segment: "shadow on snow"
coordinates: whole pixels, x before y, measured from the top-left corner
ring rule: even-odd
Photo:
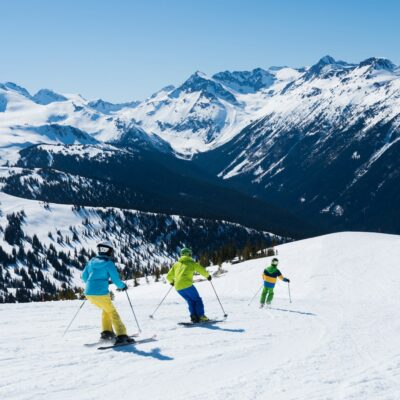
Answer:
[[[160,348],[157,347],[148,352],[140,350],[133,345],[131,346],[117,347],[112,350],[119,352],[132,353],[139,356],[145,357],[149,357],[157,359],[163,361],[169,361],[174,360],[174,358],[163,354],[161,353]]]
[[[192,326],[188,326],[191,328],[203,328],[211,330],[215,330],[227,332],[236,333],[241,333],[245,332],[245,329],[241,328],[236,329],[222,328],[221,327],[217,325],[207,324],[196,324]]]

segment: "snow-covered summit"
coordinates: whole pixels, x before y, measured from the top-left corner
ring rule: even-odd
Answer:
[[[59,102],[66,101],[67,99],[68,98],[51,90],[47,89],[40,89],[32,98],[35,102],[42,105],[46,105],[51,103],[54,102]]]
[[[222,83],[226,86],[238,92],[243,94],[254,93],[262,89],[270,87],[274,82],[277,78],[274,74],[261,68],[257,68],[251,71],[232,71],[234,72],[227,71],[221,72],[213,75],[213,79],[214,79]]]
[[[0,84],[0,88],[6,90],[10,90],[18,93],[27,98],[31,98],[31,96],[27,89],[24,88],[12,82],[7,82],[3,84]]]
[[[386,70],[390,72],[392,72],[395,70],[396,66],[393,62],[385,58],[383,58],[371,57],[361,62],[359,65],[361,68],[367,66],[377,70]]]
[[[350,64],[344,61],[336,60],[328,55],[323,57],[314,65],[309,68],[304,76],[305,80],[315,79],[316,78],[327,79],[331,78],[336,75],[346,72],[348,70],[353,69],[357,66],[354,64]]]
[[[231,92],[227,90],[220,84],[213,79],[210,78],[205,74],[199,71],[190,76],[181,86],[177,88],[168,95],[172,98],[177,98],[183,93],[189,94],[195,92],[199,92],[203,96],[212,101],[213,100],[221,99],[226,101],[236,106],[240,105],[239,104],[235,96]]]
[[[122,109],[127,108],[134,108],[140,103],[139,101],[135,101],[123,103],[113,103],[105,101],[101,99],[100,99],[88,102],[88,106],[104,114],[109,114],[114,113]]]

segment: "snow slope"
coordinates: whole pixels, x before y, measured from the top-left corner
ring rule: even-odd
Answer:
[[[400,255],[400,236],[362,233],[338,233],[279,246],[280,269],[291,279],[293,303],[289,305],[286,284],[278,283],[273,310],[259,310],[256,301],[249,307],[247,303],[261,283],[260,274],[269,260],[261,259],[226,267],[229,272],[213,282],[229,315],[227,322],[211,327],[181,328],[175,323],[186,318],[186,307],[176,293],[170,294],[153,321],[147,317],[170,287],[161,283],[140,286],[129,291],[145,336],[158,333],[158,342],[102,352],[84,347],[82,343],[95,341],[99,330],[99,313],[92,305],[85,305],[69,333],[62,339],[62,332],[80,305],[80,301],[32,304],[0,305],[2,332],[0,338],[0,398],[13,400],[50,398],[54,400],[78,399],[82,400],[97,399],[223,399],[326,400],[330,399],[393,400],[400,398],[400,321],[398,317],[399,298],[398,285],[400,274],[397,266]],[[205,299],[207,315],[218,316],[221,312],[210,285],[205,281],[196,285]],[[117,293],[115,302],[130,331],[136,330],[125,295]]]

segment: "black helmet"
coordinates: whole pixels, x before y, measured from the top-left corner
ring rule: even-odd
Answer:
[[[278,265],[279,261],[277,258],[273,258],[271,262],[271,264],[275,266]]]

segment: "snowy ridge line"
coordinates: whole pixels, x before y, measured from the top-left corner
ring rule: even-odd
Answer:
[[[391,67],[388,60],[371,58],[358,64],[350,64],[325,56],[314,66],[301,68],[275,67],[266,70],[259,68],[249,71],[220,72],[210,77],[199,71],[192,75],[179,87],[166,87],[144,101],[113,104],[103,100],[89,101],[78,95],[61,95],[49,90],[43,90],[32,96],[23,88],[11,83],[0,84],[0,127],[3,133],[0,143],[1,155],[4,159],[16,159],[4,145],[14,142],[17,149],[25,142],[43,143],[39,129],[55,132],[50,141],[65,143],[63,130],[75,128],[101,142],[113,142],[131,130],[141,132],[140,137],[152,146],[164,147],[167,142],[179,153],[188,156],[215,148],[229,142],[247,126],[259,119],[268,116],[275,131],[292,126],[303,127],[323,112],[332,126],[341,123],[344,111],[352,109],[347,124],[354,124],[360,116],[366,114],[370,108],[377,108],[377,113],[368,119],[370,125],[387,121],[397,114],[399,100],[400,77],[399,68]],[[81,142],[82,138],[72,135],[68,140],[68,144]]]

